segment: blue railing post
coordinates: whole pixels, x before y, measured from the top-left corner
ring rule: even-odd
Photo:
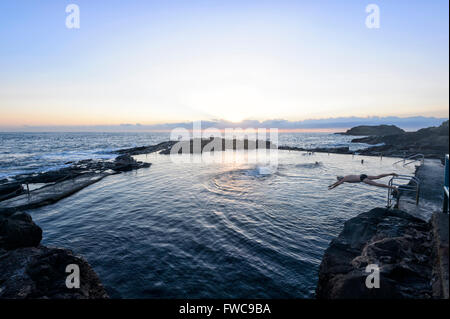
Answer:
[[[444,198],[443,211],[444,213],[448,213],[449,211],[449,154],[447,154],[445,158],[445,164],[444,183]]]

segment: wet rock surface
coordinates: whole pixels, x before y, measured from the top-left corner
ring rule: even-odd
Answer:
[[[192,154],[213,151],[238,150],[248,150],[265,148],[269,149],[272,145],[269,141],[242,139],[243,140],[235,139],[227,139],[216,137],[218,138],[201,138],[182,141],[169,141],[160,143],[156,145],[124,149],[116,151],[117,154],[122,154],[137,155],[158,152],[164,155],[168,155],[172,153],[177,154]]]
[[[8,215],[6,214],[0,213],[0,249],[13,249],[21,247],[30,247],[39,245],[42,238],[42,230],[32,220],[31,216],[23,212],[16,212]]]
[[[124,154],[135,155],[146,154],[155,152],[159,152],[159,154],[167,155],[172,154],[193,154],[214,151],[237,150],[252,150],[257,149],[270,148],[272,144],[268,141],[243,139],[242,140],[236,139],[212,138],[199,138],[185,141],[171,141],[163,142],[159,144],[151,146],[146,146],[120,150],[116,151],[117,154]]]
[[[57,248],[50,248],[40,245],[42,238],[42,229],[33,222],[31,216],[27,214],[23,210],[53,203],[78,191],[110,175],[142,168],[150,167],[151,164],[137,161],[128,154],[122,154],[112,161],[96,160],[91,159],[66,163],[68,166],[55,171],[15,176],[14,181],[2,180],[0,185],[0,298],[16,299],[41,298],[72,299],[109,298],[97,275],[85,259],[79,256],[75,256],[70,250]],[[66,285],[66,279],[69,274],[66,270],[67,265],[78,265],[80,274],[80,287],[69,289]],[[40,184],[45,185],[29,192],[24,189],[23,184]]]
[[[116,158],[114,162],[113,167],[111,167],[111,169],[117,172],[131,171],[131,170],[150,167],[151,165],[150,163],[140,162],[137,161],[129,155],[127,154],[125,155],[121,155]]]
[[[40,173],[23,175],[19,175],[14,178],[18,183],[24,184],[29,183],[29,184],[36,183],[55,183],[88,174],[99,174],[108,171],[111,173],[116,173],[136,169],[150,167],[151,163],[139,162],[134,159],[128,154],[118,156],[114,161],[96,160],[88,159],[79,161],[75,163],[71,163],[71,165],[57,170]]]
[[[159,153],[162,154],[180,154],[185,153],[192,154],[199,154],[205,152],[221,151],[230,150],[247,150],[266,149],[270,149],[272,144],[268,141],[258,140],[252,140],[246,139],[240,140],[234,139],[213,138],[209,139],[192,139],[188,141],[181,141],[164,150]]]
[[[126,155],[139,155],[152,153],[157,152],[170,150],[177,142],[175,141],[167,141],[154,145],[137,147],[118,150],[114,152],[117,154]]]
[[[319,272],[319,279],[316,291],[316,297],[328,299],[355,298],[415,298],[426,299],[432,297],[432,238],[431,225],[400,210],[390,210],[382,208],[377,208],[346,221],[342,233],[331,242],[323,257]],[[365,284],[367,276],[366,265],[377,264],[380,270],[380,287],[369,289]]]
[[[320,153],[326,153],[347,154],[353,154],[352,150],[351,152],[349,148],[349,147],[326,148],[315,148],[311,149],[296,147],[285,146],[281,146],[277,149],[283,150],[294,151],[299,151],[311,153],[317,152]]]
[[[8,183],[8,180],[3,180],[3,184],[0,184],[0,201],[8,199],[21,194],[25,191],[21,183],[14,182],[12,183]]]
[[[150,167],[151,163],[137,161],[128,154],[119,155],[114,161],[94,160],[89,159],[72,163],[67,167],[62,168],[58,170],[39,173],[14,176],[15,182],[7,184],[0,185],[0,190],[3,188],[5,193],[10,190],[15,189],[17,190],[7,196],[0,196],[0,212],[5,211],[17,210],[33,208],[53,203],[74,193],[98,181],[107,176],[137,169],[146,168]],[[28,184],[39,184],[44,185],[37,189],[28,192],[23,186]]]

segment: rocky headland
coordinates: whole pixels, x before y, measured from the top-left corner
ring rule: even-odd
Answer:
[[[374,126],[364,125],[362,126],[357,126],[350,129],[345,132],[341,133],[335,133],[341,135],[362,136],[382,136],[402,134],[406,132],[404,130],[394,125],[378,125]]]
[[[359,154],[364,155],[373,155],[382,154],[385,156],[397,156],[401,157],[421,153],[427,158],[443,159],[444,155],[449,153],[449,121],[446,121],[438,127],[432,127],[421,129],[415,132],[405,132],[389,135],[377,135],[358,138],[352,140],[353,143],[366,143],[372,145],[383,144],[359,151]]]
[[[421,153],[427,158],[440,159],[442,160],[449,151],[449,123],[447,120],[438,127],[432,127],[421,129],[415,132],[407,132],[393,125],[363,126],[358,126],[350,129],[343,133],[335,133],[337,134],[355,136],[365,136],[358,138],[352,139],[351,143],[365,143],[373,146],[357,151],[351,151],[349,147],[325,148],[307,148],[284,146],[279,146],[278,149],[282,150],[326,153],[349,154],[356,154],[368,156],[405,157]]]

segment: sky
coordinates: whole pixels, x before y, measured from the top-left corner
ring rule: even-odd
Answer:
[[[0,5],[0,130],[28,126],[88,126],[117,125],[127,123],[147,125],[217,119],[234,122],[245,120],[266,121],[276,119],[291,121],[348,117],[449,117],[449,1],[377,1],[373,0],[311,1],[161,1],[78,0],[62,1],[1,0]],[[66,28],[66,5],[78,4],[80,11],[80,29]],[[376,3],[380,9],[380,28],[366,28],[366,5]]]

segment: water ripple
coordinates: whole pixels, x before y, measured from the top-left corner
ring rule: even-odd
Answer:
[[[154,164],[148,169],[111,176],[55,204],[30,211],[34,219],[44,230],[44,244],[70,248],[86,257],[97,272],[112,297],[121,298],[237,298],[308,298],[313,296],[321,257],[331,239],[339,233],[347,219],[371,208],[385,205],[385,190],[363,185],[343,185],[329,192],[326,186],[335,181],[335,176],[363,172],[374,174],[392,171],[393,159],[376,160],[368,157],[362,166],[359,157],[319,154],[304,156],[297,152],[280,152],[278,170],[272,170],[258,163],[240,164],[233,163],[211,164],[174,164],[168,156],[154,155],[147,157]],[[410,168],[397,168],[399,173],[412,173]]]

